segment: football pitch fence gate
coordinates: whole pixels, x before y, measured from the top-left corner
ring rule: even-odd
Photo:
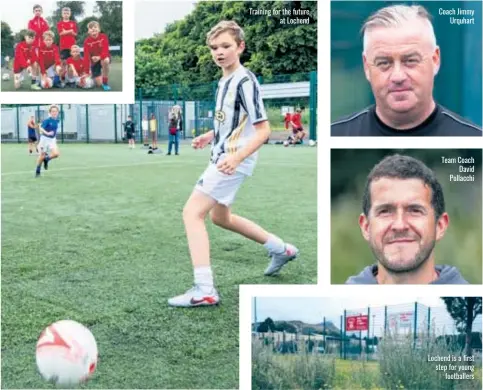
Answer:
[[[429,307],[415,301],[415,303],[367,308],[359,310],[344,310],[344,314],[337,317],[327,318],[323,316],[322,323],[311,325],[296,326],[288,322],[278,322],[275,331],[259,332],[260,323],[256,324],[252,331],[252,342],[272,349],[274,353],[291,354],[304,352],[334,355],[347,360],[379,360],[379,343],[387,339],[394,345],[409,343],[412,348],[420,348],[424,343],[444,338],[446,342],[460,349],[454,352],[460,352],[464,346],[465,335],[459,332],[455,322],[449,315],[444,307]],[[478,314],[473,323],[471,344],[476,357],[481,361],[482,335],[482,316]]]
[[[59,143],[78,142],[84,143],[101,142],[125,142],[124,126],[128,116],[132,117],[136,130],[135,137],[138,142],[143,142],[142,120],[155,118],[155,127],[158,140],[168,140],[169,128],[169,112],[175,104],[181,108],[181,128],[180,137],[183,139],[195,137],[212,129],[215,107],[214,99],[216,91],[217,82],[197,85],[174,85],[136,90],[136,100],[134,104],[60,104],[58,139]],[[272,130],[271,139],[283,138],[288,130],[284,120],[286,112],[293,112],[298,108],[302,108],[302,124],[309,134],[310,139],[316,140],[317,80],[316,72],[282,75],[267,78],[259,78],[267,114]],[[32,115],[38,124],[48,116],[49,105],[2,105],[1,120],[1,142],[26,142],[28,137],[27,122]]]

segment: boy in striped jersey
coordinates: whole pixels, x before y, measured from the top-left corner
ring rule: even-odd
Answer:
[[[260,87],[254,75],[240,64],[240,56],[245,48],[244,35],[243,30],[233,21],[221,21],[207,35],[207,43],[210,48],[214,62],[224,71],[216,93],[216,106],[214,129],[194,139],[192,146],[196,149],[202,148],[212,143],[210,163],[199,179],[183,210],[183,218],[192,262],[194,269],[194,287],[183,294],[168,300],[169,305],[185,307],[216,305],[220,300],[218,293],[214,286],[210,260],[209,240],[204,219],[210,214],[212,222],[223,228],[240,234],[263,245],[272,259],[265,272],[267,276],[277,274],[283,266],[298,256],[298,249],[263,229],[253,222],[232,213],[231,206],[239,188],[246,177],[252,175],[257,159],[257,151],[265,142],[271,133],[260,92]]]

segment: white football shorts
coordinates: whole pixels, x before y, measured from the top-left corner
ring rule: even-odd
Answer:
[[[43,152],[47,152],[55,148],[57,148],[56,138],[50,138],[45,136],[41,136],[40,139],[38,146]]]
[[[47,69],[46,70],[46,74],[49,78],[53,79],[57,74],[55,70],[56,66],[55,64],[53,65]]]
[[[65,82],[70,83],[75,83],[77,85],[80,81],[81,77],[79,76],[74,76],[70,77],[67,73],[65,76]]]
[[[211,162],[199,179],[195,187],[196,190],[200,191],[216,200],[218,203],[229,207],[234,201],[237,193],[246,176],[240,172],[236,172],[232,175],[228,175],[218,171],[216,164],[211,164]]]

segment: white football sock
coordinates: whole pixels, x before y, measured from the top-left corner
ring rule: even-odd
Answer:
[[[270,253],[274,253],[279,254],[284,252],[285,250],[285,244],[283,240],[282,240],[278,237],[272,234],[270,234],[268,239],[266,243],[263,245]]]
[[[194,278],[195,284],[199,286],[203,292],[211,292],[214,286],[213,283],[213,274],[210,266],[201,266],[194,268]]]

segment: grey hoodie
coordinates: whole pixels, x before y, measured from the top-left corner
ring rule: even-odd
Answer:
[[[439,278],[429,284],[469,284],[462,276],[456,267],[452,266],[444,265],[436,265],[435,268],[439,274]],[[377,264],[373,264],[373,265],[365,267],[361,273],[355,276],[351,276],[344,284],[378,284],[375,275],[377,275]]]

